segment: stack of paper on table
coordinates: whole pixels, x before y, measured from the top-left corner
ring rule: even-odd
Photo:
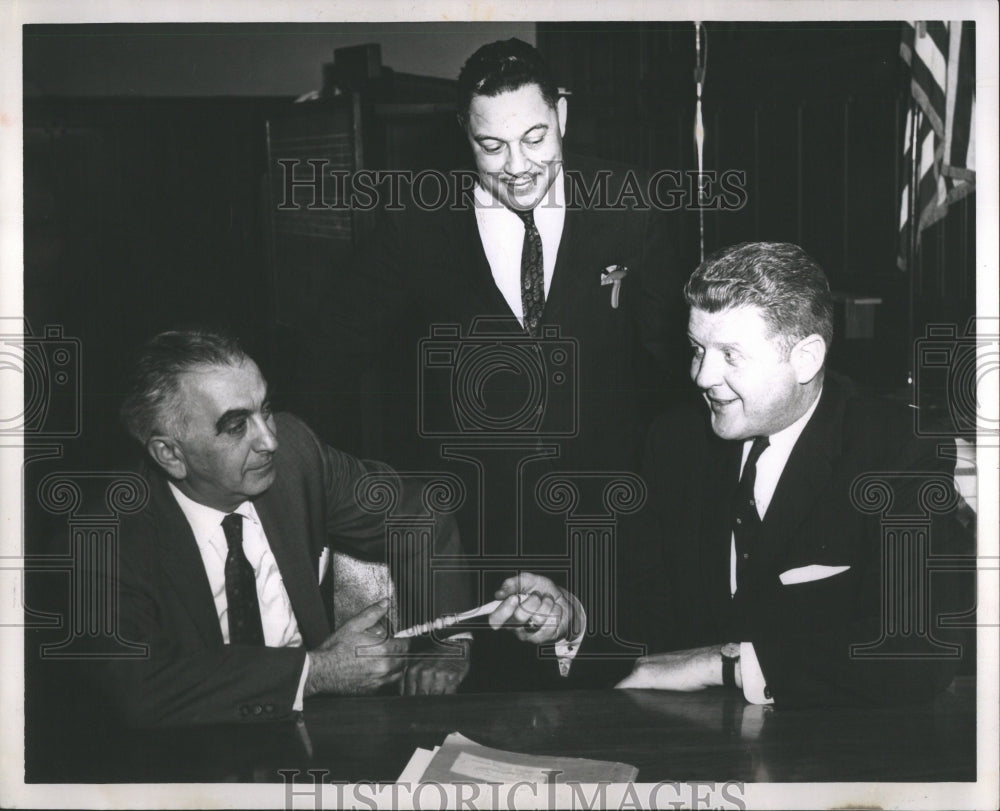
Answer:
[[[625,763],[577,758],[539,756],[506,751],[482,746],[456,732],[449,735],[442,745],[430,750],[418,748],[397,781],[411,784],[421,782],[453,783],[466,782],[509,784],[519,782],[542,784],[574,782],[579,783],[596,783],[603,782],[620,783],[633,781],[639,772],[635,767]]]

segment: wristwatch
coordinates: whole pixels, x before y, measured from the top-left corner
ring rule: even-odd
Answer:
[[[740,659],[740,652],[741,648],[739,643],[726,643],[721,647],[722,671],[722,678],[724,687],[736,687],[735,674],[736,665]]]

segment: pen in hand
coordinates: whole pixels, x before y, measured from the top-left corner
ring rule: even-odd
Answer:
[[[419,636],[429,633],[434,630],[440,630],[469,619],[489,614],[498,608],[501,602],[500,600],[495,600],[481,606],[462,613],[439,617],[431,621],[406,628],[395,633],[393,638],[406,638]]]

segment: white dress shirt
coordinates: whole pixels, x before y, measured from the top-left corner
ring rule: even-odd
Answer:
[[[757,460],[754,490],[754,500],[759,516],[764,519],[782,473],[795,444],[818,405],[822,389],[806,412],[794,423],[769,437],[769,444]],[[766,683],[752,643],[741,642],[740,667],[745,700],[755,704],[771,704],[774,700],[765,696]],[[736,554],[735,537],[731,541],[730,570],[730,592],[734,595],[738,587],[736,580]],[[744,442],[740,471],[742,478],[742,470],[749,455],[753,440],[749,439]]]
[[[301,646],[302,640],[289,598],[265,533],[252,502],[246,501],[232,511],[243,516],[243,551],[254,570],[265,643],[267,647]],[[224,642],[229,644],[228,606],[225,583],[225,562],[228,555],[228,545],[222,525],[226,513],[196,502],[185,495],[173,483],[168,482],[171,491],[190,525],[200,552],[213,597]],[[584,629],[573,641],[561,640],[554,643],[561,675],[566,676],[585,634],[586,616],[576,597],[566,592]],[[311,662],[307,654],[293,705],[295,711],[302,711],[304,690]],[[454,638],[471,638],[471,634],[459,633]],[[321,557],[321,577],[325,567]]]
[[[478,183],[474,189],[475,209],[479,234],[496,285],[504,297],[513,313],[523,325],[523,312],[521,296],[521,256],[525,232],[524,222],[519,216],[498,201]],[[544,293],[548,297],[564,225],[566,209],[565,201],[564,174],[561,168],[552,185],[534,211],[534,222],[541,238],[543,256]]]
[[[243,517],[243,551],[254,570],[265,644],[269,647],[302,646],[302,640],[288,594],[262,525],[252,502],[246,501],[233,511]],[[222,525],[226,513],[196,502],[188,497],[170,481],[169,487],[192,529],[207,575],[220,625],[224,643],[229,644],[228,606],[225,579],[225,562],[228,555],[228,545]],[[309,664],[307,656],[293,708],[301,711],[303,692]]]

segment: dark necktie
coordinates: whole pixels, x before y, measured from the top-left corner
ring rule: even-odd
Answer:
[[[541,238],[534,221],[533,209],[515,212],[524,222],[525,230],[521,258],[521,294],[524,329],[534,337],[538,337],[540,323],[545,301],[544,294],[544,277],[543,254]]]
[[[222,524],[229,549],[225,565],[225,576],[228,610],[229,644],[252,645],[264,646],[264,639],[254,571],[243,551],[243,516],[234,513],[228,515],[223,519]]]
[[[741,478],[734,497],[733,508],[733,531],[736,553],[736,578],[737,590],[746,582],[751,556],[757,553],[756,543],[761,523],[755,500],[754,491],[756,475],[756,465],[760,456],[769,445],[769,439],[765,437],[756,437],[744,465]]]

